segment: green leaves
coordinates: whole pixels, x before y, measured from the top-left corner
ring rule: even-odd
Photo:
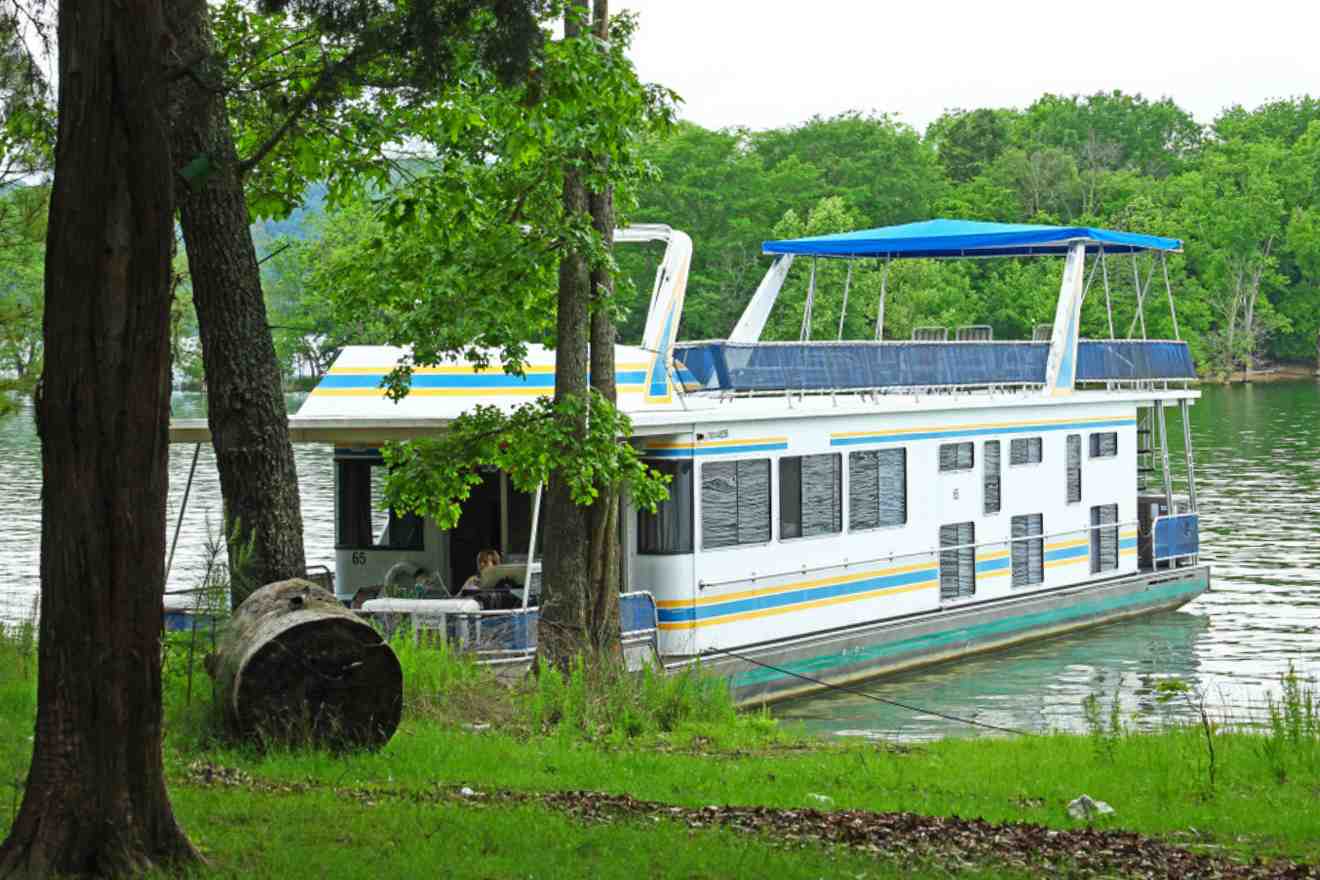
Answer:
[[[628,486],[634,505],[653,511],[658,503],[666,498],[668,478],[646,467],[626,438],[632,433],[629,420],[593,389],[587,401],[573,396],[556,402],[544,397],[510,411],[480,405],[454,421],[443,436],[388,445],[382,452],[390,471],[384,490],[389,504],[396,509],[415,512],[434,519],[442,529],[453,527],[472,487],[481,483],[480,468],[495,468],[506,473],[517,490],[531,494],[555,471],[568,486],[577,505],[592,505],[601,485]],[[585,408],[588,430],[585,439],[578,434]]]

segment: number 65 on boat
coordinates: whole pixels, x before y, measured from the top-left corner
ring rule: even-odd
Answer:
[[[775,258],[727,340],[677,342],[693,245],[684,233],[657,224],[618,230],[616,242],[665,242],[640,345],[616,345],[619,406],[633,422],[632,442],[651,467],[671,476],[670,496],[655,513],[634,510],[621,519],[622,637],[629,660],[680,668],[696,662],[726,677],[740,703],[770,700],[1183,605],[1209,588],[1209,568],[1199,562],[1199,523],[1188,409],[1199,396],[1191,354],[1178,335],[1174,296],[1162,271],[1175,339],[1144,339],[1151,284],[1180,240],[1103,229],[935,220],[833,235],[763,243],[763,252]],[[458,363],[414,369],[410,394],[397,403],[386,397],[380,383],[407,352],[382,346],[349,346],[289,422],[294,441],[333,444],[336,467],[336,595],[361,605],[370,613],[408,614],[414,627],[463,644],[491,663],[523,666],[535,654],[540,573],[538,541],[539,495],[520,494],[499,472],[489,472],[467,501],[455,528],[373,506],[382,475],[381,443],[436,433],[477,403],[518,403],[553,391],[554,351],[532,345],[524,377]],[[909,340],[887,339],[884,316],[893,261],[994,258],[1054,259],[1062,269],[1054,320],[1025,340],[994,340],[991,326],[917,327]],[[793,263],[808,262],[805,312],[798,341],[762,341],[767,320]],[[870,339],[832,339],[811,339],[811,309],[827,294],[876,318]],[[1109,331],[1100,339],[1080,338],[1081,306],[1087,297],[1104,298]],[[850,289],[856,262],[882,275],[878,300],[865,303]],[[483,569],[478,590],[452,597],[486,547],[502,551],[501,564]],[[827,260],[849,261],[842,292],[817,289],[817,267]],[[1115,333],[1113,303],[1121,295],[1135,306],[1127,334]],[[205,424],[179,422],[171,427],[175,442],[204,441]],[[1171,459],[1168,410],[1178,409],[1182,452]],[[1135,279],[1120,294],[1110,277]]]

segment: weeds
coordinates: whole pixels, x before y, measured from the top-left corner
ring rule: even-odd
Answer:
[[[1127,730],[1122,720],[1121,697],[1121,681],[1115,687],[1109,702],[1107,713],[1102,709],[1100,693],[1091,693],[1082,702],[1083,715],[1093,744],[1093,749],[1098,759],[1110,762],[1114,760],[1116,748]]]
[[[1290,769],[1297,765],[1311,772],[1316,771],[1320,757],[1320,710],[1314,688],[1306,685],[1290,662],[1289,671],[1280,677],[1281,693],[1278,701],[1270,694],[1267,699],[1268,727],[1261,740],[1259,750],[1276,781],[1281,784],[1287,781]]]

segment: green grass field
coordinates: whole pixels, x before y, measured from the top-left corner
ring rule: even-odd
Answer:
[[[762,714],[737,714],[712,681],[543,676],[541,684],[510,692],[461,659],[400,649],[406,672],[406,719],[390,743],[378,753],[333,754],[322,750],[224,745],[215,739],[210,718],[209,681],[196,669],[188,700],[185,667],[174,653],[166,665],[166,758],[173,802],[186,829],[211,860],[207,876],[616,876],[711,877],[773,872],[772,876],[968,876],[1018,876],[1019,865],[917,863],[859,851],[649,818],[587,824],[523,795],[580,790],[614,793],[676,806],[747,805],[801,809],[892,811],[1037,823],[1057,830],[1086,827],[1067,815],[1066,803],[1084,792],[1116,808],[1095,827],[1135,831],[1202,852],[1320,862],[1320,726],[1311,694],[1295,682],[1272,725],[1255,733],[1214,729],[1214,781],[1203,727],[1197,725],[1136,734],[1114,719],[1096,725],[1093,734],[941,741],[913,746],[872,742],[822,743],[781,727]],[[26,774],[35,704],[35,666],[12,639],[0,648],[0,831],[8,828]],[[218,786],[199,781],[197,766],[231,772],[245,783]],[[453,795],[460,785],[497,797],[466,801]]]

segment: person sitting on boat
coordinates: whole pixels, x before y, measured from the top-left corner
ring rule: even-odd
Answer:
[[[484,549],[478,553],[476,558],[477,572],[465,581],[460,592],[464,594],[475,592],[481,589],[481,577],[484,571],[501,563],[501,556],[498,550],[492,549]]]

